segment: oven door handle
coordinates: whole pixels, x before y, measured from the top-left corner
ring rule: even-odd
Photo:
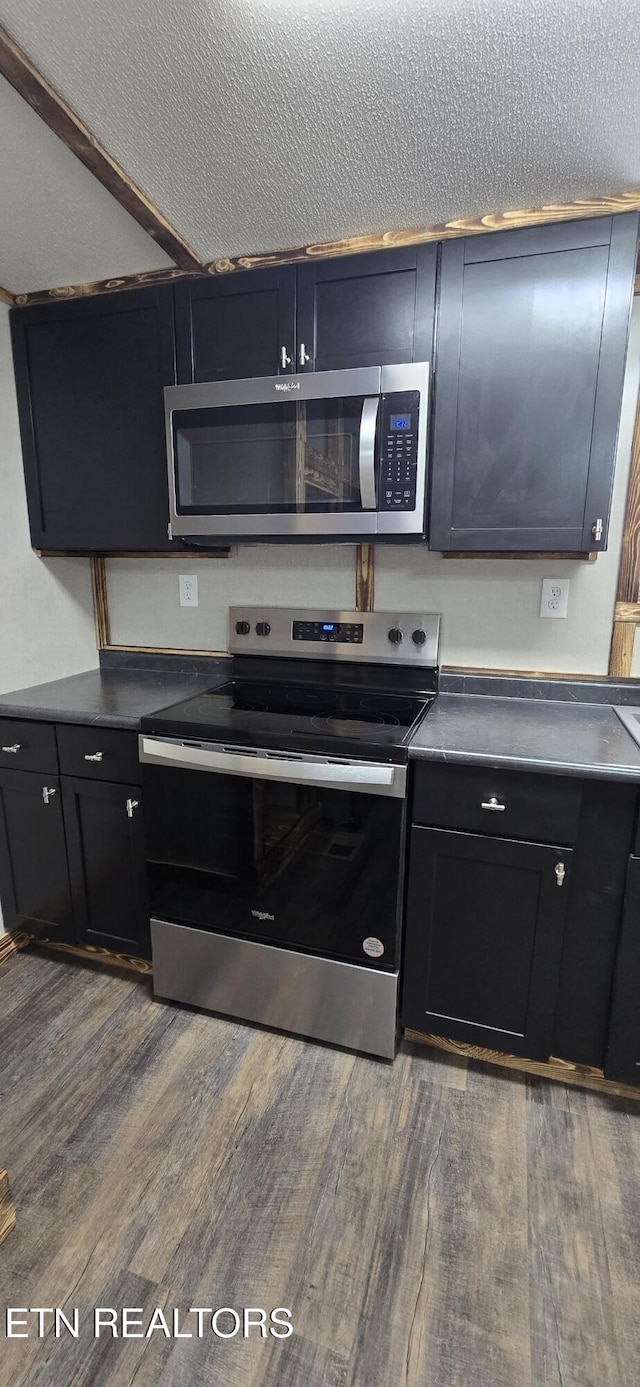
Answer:
[[[359,480],[362,509],[367,510],[376,510],[375,451],[376,430],[380,396],[365,398],[363,403],[359,439]]]
[[[280,756],[276,753],[250,752],[196,746],[140,735],[139,740],[139,760],[144,763],[242,776],[250,778],[302,784],[317,787],[404,798],[406,789],[406,766],[384,765],[364,761],[349,763]]]

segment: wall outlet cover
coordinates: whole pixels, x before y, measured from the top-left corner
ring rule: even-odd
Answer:
[[[179,585],[180,607],[198,607],[198,580],[197,575],[179,575]]]
[[[570,582],[569,578],[546,578],[542,580],[541,591],[540,610],[539,614],[541,618],[565,618],[567,614],[568,599]]]

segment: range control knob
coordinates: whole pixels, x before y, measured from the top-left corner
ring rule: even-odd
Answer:
[[[400,643],[403,639],[403,633],[401,629],[397,627],[392,627],[388,633],[388,638],[391,643],[395,645]]]
[[[244,636],[250,634],[251,627],[249,622],[245,621],[237,621],[235,627],[236,634]]]
[[[412,640],[416,646],[421,647],[425,644],[427,638],[426,633],[423,629],[420,628],[413,631],[412,636]]]
[[[259,621],[256,625],[255,629],[258,636],[265,637],[269,635],[271,630],[270,624],[265,621]]]

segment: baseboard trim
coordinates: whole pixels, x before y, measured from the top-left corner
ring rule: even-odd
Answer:
[[[152,964],[150,960],[111,951],[103,947],[87,945],[73,945],[57,941],[50,941],[43,938],[32,938],[30,942],[34,948],[57,952],[86,961],[108,965],[135,972],[143,976],[152,976]]]
[[[0,965],[16,952],[26,947],[30,941],[30,936],[24,932],[14,931],[10,931],[0,935]]]
[[[438,1049],[462,1057],[548,1079],[585,1088],[602,1093],[640,1101],[640,1088],[606,1079],[601,1069],[564,1060],[553,1056],[546,1062],[532,1060],[499,1052],[433,1035],[405,1029],[404,1037],[407,1041]]]

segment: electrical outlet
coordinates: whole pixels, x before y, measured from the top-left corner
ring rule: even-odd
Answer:
[[[546,578],[542,580],[541,591],[540,609],[539,614],[541,618],[565,618],[567,614],[568,599],[570,582],[569,578]]]
[[[198,579],[196,575],[179,575],[179,585],[180,603],[181,607],[198,607]]]

